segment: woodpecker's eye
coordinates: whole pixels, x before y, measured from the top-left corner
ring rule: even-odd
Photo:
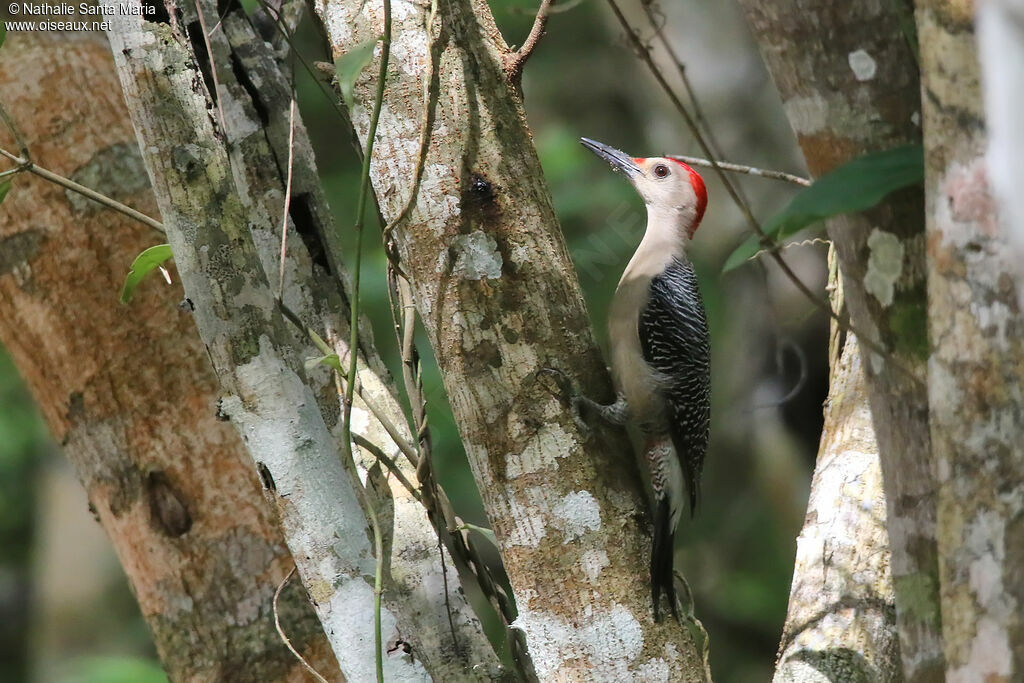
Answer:
[[[655,176],[659,178],[663,178],[668,176],[670,172],[668,167],[663,164],[658,164],[653,169]]]

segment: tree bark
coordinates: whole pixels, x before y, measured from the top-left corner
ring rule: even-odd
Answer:
[[[235,430],[216,418],[218,386],[190,319],[177,308],[182,288],[144,284],[132,311],[117,304],[118,293],[129,263],[141,250],[161,240],[157,232],[27,173],[15,179],[0,220],[0,336],[31,390],[51,431],[75,467],[89,497],[91,512],[106,529],[128,577],[171,681],[304,681],[307,676],[275,632],[271,605],[275,589],[292,564],[271,506],[262,497],[258,480]],[[157,216],[105,39],[93,33],[9,33],[1,55],[0,98],[22,130],[36,162]],[[330,678],[337,678],[337,665],[303,589],[297,581],[283,592],[279,604],[283,627],[311,664]],[[4,148],[16,149],[6,130],[0,136]]]
[[[403,268],[410,276],[415,303],[437,357],[469,460],[498,540],[518,606],[516,626],[522,630],[540,680],[701,680],[706,676],[702,653],[689,632],[670,622],[655,625],[649,600],[648,531],[637,514],[646,507],[629,444],[622,435],[609,433],[589,441],[576,429],[569,409],[536,373],[549,366],[581,379],[585,392],[611,398],[607,377],[595,346],[579,289],[524,120],[520,100],[501,67],[508,51],[483,0],[439,0],[433,35],[426,35],[427,6],[402,3],[393,5],[392,62],[370,175],[385,219],[397,218],[413,190],[423,110],[424,78],[432,76],[429,145],[411,212],[394,233]],[[336,57],[382,32],[384,12],[380,1],[345,0],[315,4]],[[370,66],[357,81],[351,119],[364,147],[376,85],[376,66]]]
[[[1021,384],[1024,379],[1024,324],[1017,292],[1022,279],[1007,231],[992,196],[985,163],[986,133],[971,4],[931,1],[917,3],[923,80],[930,333],[933,351],[929,366],[929,393],[938,486],[938,536],[941,559],[943,629],[947,681],[1017,680],[1024,676],[1024,466],[1021,437],[1024,430]]]
[[[978,49],[983,72],[984,98],[988,135],[987,164],[993,192],[998,202],[1002,228],[1007,232],[1018,268],[1018,299],[1024,302],[1024,253],[1024,194],[1019,191],[1019,162],[1024,156],[1024,127],[1019,125],[1019,113],[1024,110],[1024,81],[1017,66],[1024,63],[1024,4],[1016,0],[986,0],[979,4],[977,14]]]
[[[826,681],[875,681],[888,683],[903,680],[885,518],[886,509],[879,458],[860,353],[854,336],[844,334],[833,322],[830,349],[831,372],[822,438],[812,483],[805,524],[798,539],[792,588],[774,681],[778,683],[806,683]],[[830,298],[836,310],[842,310],[842,290],[838,282],[834,252],[830,249],[831,283],[837,293]]]
[[[454,572],[444,581],[436,541],[423,510],[396,485],[383,484],[382,464],[364,459],[342,464],[336,438],[339,409],[337,389],[324,367],[306,372],[300,358],[320,355],[301,332],[288,328],[274,300],[285,181],[287,152],[288,87],[267,46],[256,36],[239,6],[223,15],[223,30],[210,35],[213,56],[207,54],[195,6],[169,7],[169,22],[144,22],[138,17],[112,17],[111,44],[131,113],[187,294],[195,307],[194,317],[225,393],[220,405],[241,433],[281,517],[285,535],[344,674],[355,681],[373,678],[373,555],[363,507],[373,505],[383,524],[394,516],[394,534],[385,539],[387,585],[382,616],[385,643],[411,645],[411,656],[399,651],[384,658],[385,677],[394,680],[488,678],[500,675],[498,662],[458,587]],[[347,300],[333,226],[317,182],[312,153],[300,122],[296,124],[295,186],[288,224],[291,261],[286,264],[284,302],[305,324],[334,342],[340,358],[347,357]],[[380,365],[363,336],[361,386],[401,425],[401,413],[373,371]],[[373,421],[363,405],[353,413],[355,432]],[[221,16],[214,4],[201,4],[206,18]],[[454,611],[450,630],[447,607]]]
[[[935,516],[935,486],[932,471],[927,392],[924,383],[928,355],[922,195],[917,187],[898,192],[881,206],[863,214],[829,220],[828,231],[838,253],[850,318],[855,327],[889,352],[885,358],[861,346],[886,491],[888,527],[904,673],[909,681],[941,680],[943,670]],[[918,75],[909,36],[913,34],[910,8],[902,2],[855,4],[838,11],[832,2],[741,1],[814,177],[862,154],[920,141]]]

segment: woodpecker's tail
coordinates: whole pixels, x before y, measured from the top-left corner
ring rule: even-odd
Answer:
[[[668,599],[672,616],[679,620],[675,593],[673,568],[675,524],[668,497],[660,497],[656,502],[651,562],[651,588],[655,620],[660,621],[661,594],[664,594]]]

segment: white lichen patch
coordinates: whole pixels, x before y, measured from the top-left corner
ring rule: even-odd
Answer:
[[[556,505],[553,511],[552,525],[562,531],[564,535],[563,543],[567,543],[580,537],[589,530],[598,531],[601,527],[600,507],[595,498],[587,491],[579,491],[567,495]]]
[[[863,49],[859,49],[848,53],[848,63],[855,77],[859,81],[867,81],[871,80],[875,77],[877,70],[877,65],[875,61],[867,51]]]
[[[607,553],[603,550],[587,550],[582,555],[580,563],[581,569],[584,575],[587,576],[591,583],[596,583],[602,570],[609,565],[609,559]]]
[[[508,537],[508,544],[514,546],[537,547],[546,534],[545,521],[546,505],[544,505],[543,496],[529,496],[533,489],[527,491],[529,500],[522,503],[517,497],[517,493],[509,487],[506,494],[509,510],[509,516],[515,521],[515,525]],[[542,490],[537,492],[543,494]]]
[[[588,623],[581,628],[575,628],[560,616],[541,610],[520,609],[519,618],[511,625],[525,632],[533,663],[540,680],[561,680],[560,669],[571,660],[585,658],[591,666],[587,680],[599,682],[662,681],[661,671],[649,666],[650,662],[635,662],[644,648],[643,630],[637,619],[623,605],[613,604],[610,608],[596,607],[592,609]],[[656,678],[647,678],[653,672]]]
[[[493,279],[500,278],[503,261],[494,238],[478,229],[468,234],[456,236],[452,242],[451,247],[455,253],[455,262],[452,269],[455,276],[470,280]]]
[[[510,453],[505,456],[507,479],[514,479],[524,474],[534,473],[556,468],[557,459],[571,455],[575,447],[575,439],[558,424],[546,424],[527,442],[525,449],[520,453]]]
[[[892,304],[896,283],[902,274],[905,250],[904,246],[896,234],[875,228],[871,233],[867,242],[870,252],[867,271],[864,278],[864,284],[866,291],[872,295],[884,306],[888,306]]]
[[[818,94],[808,96],[800,96],[791,98],[784,103],[784,107],[795,131],[802,135],[811,135],[819,132],[825,128],[828,122],[829,105],[827,101]]]
[[[963,665],[949,672],[948,683],[972,683],[983,680],[1008,680],[1013,670],[1013,656],[1007,631],[998,623],[989,617],[982,617],[978,623],[976,634],[972,642],[968,659]]]

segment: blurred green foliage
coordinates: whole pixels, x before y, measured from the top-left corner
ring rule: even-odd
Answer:
[[[31,556],[35,495],[34,476],[43,448],[47,441],[45,429],[7,353],[0,346],[0,681],[23,681],[27,674],[28,614],[31,580],[29,562]]]
[[[71,673],[61,676],[57,683],[166,683],[167,677],[157,662],[129,657],[86,657],[71,661],[67,667]]]

